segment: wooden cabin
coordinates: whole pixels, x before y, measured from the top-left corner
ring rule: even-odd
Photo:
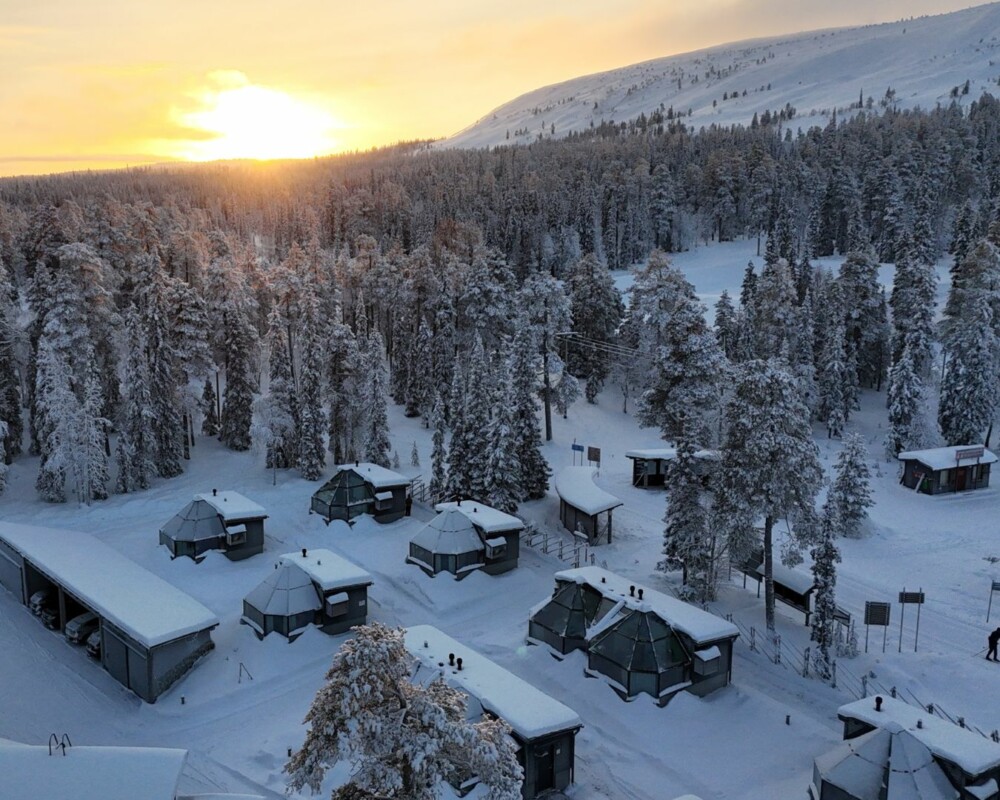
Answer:
[[[584,725],[575,712],[490,660],[431,626],[412,626],[405,632],[405,644],[416,663],[413,680],[420,683],[442,678],[449,684],[465,692],[470,698],[468,713],[477,717],[486,712],[504,720],[510,727],[524,775],[522,794],[523,800],[531,800],[551,791],[562,791],[574,782],[575,764],[575,736]]]
[[[624,455],[632,461],[632,485],[641,488],[665,487],[667,467],[669,463],[676,458],[676,448],[650,449],[629,450]],[[715,472],[721,460],[719,450],[697,450],[694,455],[697,461],[699,473],[705,481]]]
[[[595,545],[603,539],[610,543],[612,539],[612,510],[624,504],[620,499],[593,484],[598,470],[593,466],[569,466],[563,468],[555,477],[555,488],[560,500],[560,520],[566,529],[575,534],[585,535],[590,545]]]
[[[360,514],[370,514],[378,523],[388,523],[396,521],[409,513],[411,479],[378,465],[365,462],[357,462],[339,466],[333,476],[318,490],[312,495],[310,511],[321,515],[328,524],[336,518],[350,523]]]
[[[927,494],[951,493],[985,488],[989,486],[991,465],[997,461],[997,456],[982,445],[967,445],[901,452],[897,457],[904,467],[900,481],[907,488]]]

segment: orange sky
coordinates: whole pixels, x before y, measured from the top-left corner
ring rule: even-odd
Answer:
[[[412,139],[446,137],[523,92],[572,77],[727,41],[837,25],[859,24],[967,7],[968,0],[709,0],[508,0],[502,3],[471,0],[267,0],[0,0],[0,176],[105,168],[182,159],[315,155]]]

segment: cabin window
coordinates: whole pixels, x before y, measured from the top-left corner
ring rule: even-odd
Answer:
[[[952,478],[952,469],[945,469],[940,471],[939,476],[939,486],[946,487],[950,485]]]
[[[245,525],[234,525],[226,530],[226,546],[235,546],[245,544],[247,537],[247,533]]]
[[[495,544],[486,543],[486,557],[490,559],[496,559],[504,557],[506,553],[506,542],[502,541]]]

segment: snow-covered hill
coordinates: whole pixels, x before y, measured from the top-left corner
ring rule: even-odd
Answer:
[[[792,127],[822,124],[835,107],[848,114],[862,96],[877,109],[891,103],[900,108],[930,107],[951,102],[955,90],[964,105],[985,91],[1000,92],[1000,2],[956,12],[861,27],[825,30],[775,38],[746,41],[658,59],[541,88],[514,99],[442,143],[446,146],[480,147],[562,136],[607,122],[624,122],[670,108],[695,128],[712,124],[749,123],[754,114],[774,113],[790,104],[797,111]],[[894,97],[886,97],[889,88],[895,90]],[[968,94],[961,93],[968,80]]]

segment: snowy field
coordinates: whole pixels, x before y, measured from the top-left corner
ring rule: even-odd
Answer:
[[[881,629],[872,629],[868,653],[840,663],[838,689],[799,675],[792,654],[809,644],[802,615],[779,604],[777,625],[787,651],[779,664],[763,646],[752,652],[745,637],[735,646],[733,685],[702,700],[682,693],[662,710],[644,696],[625,704],[601,681],[584,678],[582,653],[558,662],[540,647],[525,647],[528,609],[551,593],[560,541],[568,551],[571,537],[559,527],[556,495],[521,506],[525,516],[549,535],[549,553],[523,547],[519,569],[497,578],[475,573],[459,584],[445,575],[432,579],[405,562],[408,540],[433,513],[416,504],[413,517],[385,526],[364,519],[351,528],[340,522],[327,526],[307,509],[317,485],[280,471],[275,486],[260,453],[235,454],[200,437],[183,475],[142,492],[83,507],[45,505],[34,498],[35,461],[23,458],[11,470],[10,487],[0,502],[2,519],[86,531],[196,598],[220,618],[215,650],[152,706],[141,702],[62,636],[47,630],[7,592],[0,592],[0,737],[42,744],[51,733],[68,733],[75,744],[143,745],[187,748],[190,754],[181,789],[189,792],[250,791],[275,799],[284,795],[283,763],[304,738],[302,719],[343,636],[330,637],[312,629],[291,645],[275,634],[260,642],[239,620],[242,597],[269,573],[277,556],[302,547],[331,549],[372,572],[368,618],[394,625],[434,624],[578,712],[585,726],[577,738],[576,784],[568,793],[577,800],[608,798],[666,800],[691,791],[706,800],[804,798],[814,759],[841,740],[836,708],[856,698],[865,674],[871,694],[895,686],[903,699],[931,703],[987,732],[1000,727],[999,668],[982,658],[987,631],[985,616],[990,581],[1000,579],[1000,565],[985,559],[1000,556],[1000,488],[937,498],[916,494],[897,484],[898,468],[883,457],[884,396],[868,392],[850,427],[861,431],[869,445],[876,501],[867,538],[840,542],[843,554],[838,577],[838,603],[860,619],[866,600],[893,601],[892,622],[883,654]],[[555,471],[572,462],[572,441],[603,448],[598,484],[625,502],[614,514],[614,542],[594,549],[595,562],[646,586],[671,591],[680,577],[656,573],[665,500],[662,490],[633,489],[627,449],[658,446],[656,432],[640,429],[611,385],[593,406],[580,402],[554,421],[554,440],[543,449]],[[214,553],[199,565],[183,557],[172,562],[156,531],[197,493],[214,488],[236,490],[267,508],[265,553],[235,564]],[[754,243],[740,242],[681,254],[676,259],[709,305],[725,287],[735,296]],[[393,408],[392,437],[407,476],[429,471],[431,433]],[[763,602],[734,575],[711,610],[731,614],[743,629],[763,629]],[[909,607],[899,650],[899,607],[894,601],[903,589],[925,591],[918,652],[914,652],[914,608]],[[824,466],[830,470],[840,446],[815,429]],[[424,466],[406,466],[415,440]],[[326,789],[345,774],[342,769],[331,774]]]

